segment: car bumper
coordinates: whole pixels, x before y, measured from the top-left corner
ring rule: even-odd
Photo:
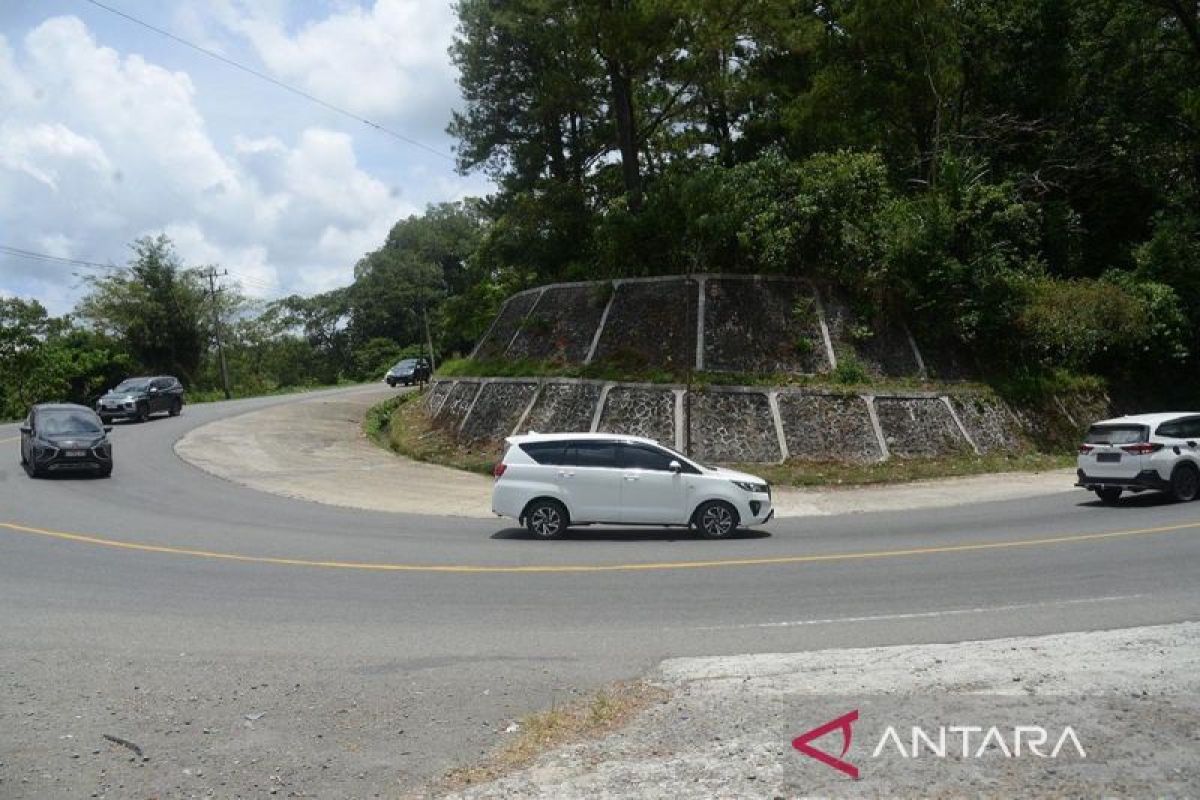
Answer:
[[[745,508],[739,509],[742,527],[751,527],[765,524],[771,521],[775,512],[770,495],[757,494],[752,496],[744,503]]]
[[[1145,491],[1149,490],[1162,491],[1169,489],[1170,482],[1164,479],[1154,470],[1144,470],[1131,477],[1102,477],[1089,475],[1081,469],[1076,471],[1078,480],[1075,485],[1090,490],[1105,488],[1118,488],[1129,491]]]
[[[68,472],[94,472],[110,468],[112,463],[111,459],[103,458],[90,451],[87,456],[77,457],[67,457],[60,453],[48,459],[40,459],[36,461],[37,468],[47,473]]]
[[[107,407],[109,406],[97,406],[95,410],[97,414],[103,418],[120,418],[133,417],[137,416],[138,412],[136,405],[130,407],[120,406]]]

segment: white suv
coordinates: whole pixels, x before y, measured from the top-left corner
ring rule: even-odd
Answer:
[[[739,527],[764,524],[773,516],[770,486],[760,477],[720,468],[707,467],[647,438],[609,434],[529,434],[507,438],[504,454],[494,470],[493,513],[523,522],[535,537],[547,539],[561,535],[569,525],[599,523],[666,526],[691,526],[705,538],[725,538]]]
[[[1166,491],[1180,501],[1191,501],[1200,494],[1200,413],[1175,412],[1120,417],[1095,423],[1088,430],[1084,443],[1079,446],[1077,464],[1078,486],[1095,491],[1102,501],[1108,504],[1115,504],[1123,491],[1139,492],[1147,490]]]

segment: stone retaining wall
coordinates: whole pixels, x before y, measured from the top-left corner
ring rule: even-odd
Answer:
[[[689,442],[694,457],[720,462],[777,462],[789,458],[858,462],[975,453],[1023,451],[1029,438],[1044,435],[1045,421],[1030,421],[1028,412],[1018,413],[996,397],[970,393],[903,393],[872,395],[787,387],[713,387],[688,393],[683,385],[617,383],[559,378],[472,378],[433,380],[424,404],[435,425],[465,442],[497,442],[517,432],[611,432],[645,436],[680,449]],[[1068,417],[1079,402],[1057,404]]]
[[[680,373],[689,368],[713,372],[819,374],[834,371],[840,359],[856,359],[870,374],[895,377],[924,377],[930,372],[908,327],[899,319],[866,319],[839,293],[819,289],[803,279],[778,276],[701,274],[550,285],[518,293],[507,300],[472,355],[482,360],[545,360],[564,365],[607,363],[631,369],[665,369]],[[944,367],[939,362],[937,374],[961,377],[961,366]]]

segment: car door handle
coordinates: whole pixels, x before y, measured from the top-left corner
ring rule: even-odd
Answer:
[[[638,476],[634,475],[625,475],[624,478],[625,481],[636,481],[639,479]]]
[[[565,471],[559,471],[558,473],[559,477],[574,477],[576,473]]]

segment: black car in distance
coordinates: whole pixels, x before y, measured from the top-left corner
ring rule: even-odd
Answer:
[[[97,414],[87,407],[73,404],[40,404],[33,407],[20,430],[21,462],[30,476],[35,478],[63,472],[87,473],[104,477],[110,476],[113,468],[112,446],[107,434],[112,428],[103,424]]]
[[[408,385],[416,383],[424,383],[429,380],[431,372],[430,363],[426,358],[405,358],[389,369],[385,376],[385,380],[389,386],[393,387],[399,384]]]
[[[131,418],[143,422],[153,413],[167,412],[171,416],[179,416],[184,400],[184,388],[176,378],[169,376],[128,378],[102,396],[97,402],[96,411],[106,424],[116,418]]]

